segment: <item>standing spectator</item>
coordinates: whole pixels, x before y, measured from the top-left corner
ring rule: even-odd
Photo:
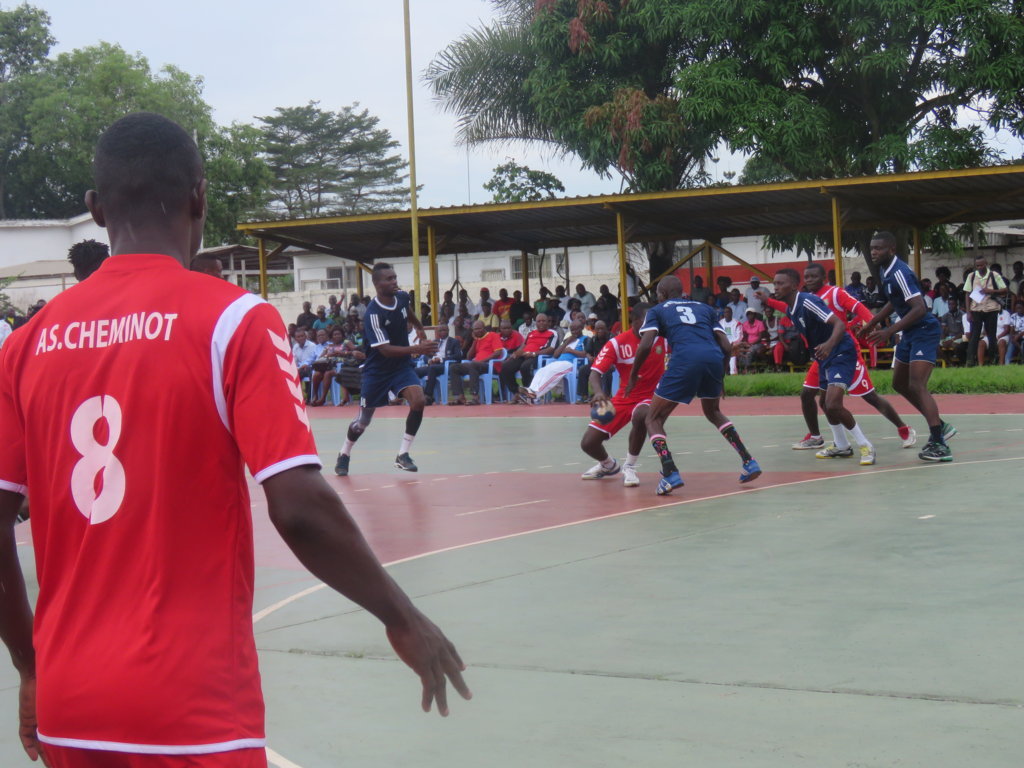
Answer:
[[[493,308],[493,302],[490,295],[489,289],[485,287],[482,287],[479,292],[480,301],[477,306],[479,310],[484,302],[491,304]]]
[[[984,363],[984,354],[978,354],[979,340],[984,333],[988,340],[988,349],[994,353],[997,348],[996,335],[996,326],[999,313],[1002,308],[1001,298],[1007,294],[1006,282],[998,273],[988,268],[987,259],[980,255],[975,260],[975,270],[966,277],[963,290],[968,297],[968,306],[971,331],[967,353],[968,357],[967,365],[973,365],[976,353],[979,366]]]
[[[103,262],[109,257],[109,247],[105,244],[92,239],[87,239],[73,245],[68,252],[68,260],[72,265],[76,280],[81,282],[98,269]],[[218,259],[217,264],[221,264]]]
[[[513,302],[510,307],[508,316],[514,327],[518,326],[520,319],[521,321],[526,313],[531,313],[532,319],[532,310],[529,304],[523,300],[523,295],[521,291],[517,290],[513,292]]]
[[[695,275],[693,279],[693,283],[690,294],[691,298],[695,301],[703,303],[707,303],[708,298],[711,294],[710,289],[704,286],[703,281],[703,277],[700,275]]]
[[[762,298],[759,292],[760,282],[759,276],[754,275],[749,278],[749,286],[745,289],[744,296],[748,311],[754,311],[758,319],[762,318],[764,310]]]
[[[509,311],[514,301],[509,298],[507,289],[501,288],[499,291],[499,299],[493,304],[492,309],[493,313],[501,320],[509,317]]]
[[[313,330],[313,324],[316,320],[317,316],[311,312],[311,302],[307,301],[302,304],[303,310],[298,316],[295,324],[300,327],[302,327],[309,331]]]
[[[579,283],[575,288],[576,292],[575,297],[579,299],[581,304],[581,310],[585,315],[589,315],[596,301],[596,299],[592,293],[588,292],[583,284]]]
[[[1012,265],[1013,274],[1007,279],[1008,291],[1011,296],[1016,296],[1024,286],[1024,262],[1017,260]]]
[[[857,300],[866,305],[867,289],[864,283],[860,282],[862,277],[860,271],[853,271],[850,277],[851,281],[846,287],[846,291]]]
[[[608,285],[602,284],[599,288],[599,298],[603,298],[607,307],[611,313],[616,314],[619,312],[620,303],[618,297],[611,293]]]

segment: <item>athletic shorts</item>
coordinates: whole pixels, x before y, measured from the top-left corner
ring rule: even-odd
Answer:
[[[43,748],[51,768],[268,768],[265,750],[261,748],[242,749],[219,753],[191,755],[151,755],[62,747],[44,744]]]
[[[862,397],[874,391],[874,387],[870,377],[869,370],[858,353],[853,381],[846,393],[852,396]],[[821,389],[820,383],[819,362],[814,359],[806,375],[803,387],[817,390]]]
[[[675,365],[671,364],[662,376],[654,393],[663,399],[682,404],[688,404],[695,396],[701,399],[715,399],[721,397],[723,389],[723,364],[721,359],[697,360],[684,360],[680,357],[674,357]]]
[[[390,373],[371,372],[364,369],[360,392],[360,406],[366,408],[373,408],[385,406],[392,400],[398,397],[399,393],[407,387],[412,386],[420,387],[421,383],[413,367],[407,366]]]
[[[863,363],[858,352],[853,348],[833,353],[827,360],[819,362],[819,373],[818,388],[824,390],[831,385],[839,385],[849,392],[854,382],[858,363],[863,367]]]
[[[591,420],[589,426],[611,437],[630,423],[637,408],[641,406],[649,406],[651,402],[650,398],[641,399],[613,397],[611,401],[615,411],[615,415],[612,421],[606,424]]]
[[[903,332],[900,340],[894,351],[894,359],[902,363],[909,363],[921,361],[935,364],[941,335],[941,327],[935,324],[924,327],[916,327]]]

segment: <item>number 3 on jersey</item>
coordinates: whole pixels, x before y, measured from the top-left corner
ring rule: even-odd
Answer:
[[[108,520],[118,512],[125,496],[126,479],[123,465],[113,453],[121,435],[122,425],[122,410],[117,401],[111,396],[97,396],[85,400],[76,410],[71,420],[70,431],[71,440],[81,459],[75,464],[71,476],[72,497],[79,511],[94,525]],[[107,429],[102,429],[104,422]]]
[[[689,307],[679,306],[676,309],[680,322],[684,324],[696,324],[696,318],[692,310]]]

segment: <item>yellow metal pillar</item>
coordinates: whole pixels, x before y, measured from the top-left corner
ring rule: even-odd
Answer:
[[[713,252],[712,247],[709,243],[705,242],[704,248],[704,255],[706,275],[706,288],[715,294],[713,278],[713,266],[712,262]]]
[[[260,238],[258,242],[259,276],[259,288],[262,298],[267,299],[268,295],[267,274],[267,259],[264,239]]]
[[[913,270],[920,280],[921,272],[921,241],[920,230],[916,226],[913,230],[913,246],[914,250],[913,255]]]
[[[530,305],[529,284],[529,253],[524,249],[521,253],[522,293],[523,301]]]
[[[422,303],[423,297],[421,292],[419,250],[419,239],[416,172],[414,116],[413,105],[411,39],[409,0],[404,0],[404,19],[407,107],[409,152],[409,163],[411,227],[413,270],[413,288],[415,292],[417,305],[413,309],[415,316],[419,317],[420,313],[418,304]]]
[[[364,294],[364,290],[363,271],[361,263],[357,261],[356,263],[357,281],[357,288],[360,300],[360,302]]]
[[[832,197],[832,210],[833,228],[835,275],[836,285],[840,287],[844,285],[844,278],[842,264],[842,235],[840,209],[839,202],[836,197]]]
[[[430,301],[431,323],[436,326],[439,322],[438,281],[436,239],[436,233],[433,225],[428,224],[427,229],[427,238],[429,262],[430,296]]]
[[[619,274],[620,286],[619,290],[620,302],[620,318],[622,331],[626,330],[629,326],[628,296],[626,264],[626,251],[624,221],[621,213],[616,210],[617,240],[619,263]]]

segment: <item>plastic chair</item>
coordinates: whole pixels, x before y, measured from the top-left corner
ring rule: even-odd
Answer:
[[[479,377],[479,387],[477,395],[479,400],[488,405],[493,404],[493,392],[494,388],[493,384],[497,377],[495,371],[495,364],[505,360],[508,356],[508,350],[503,349],[500,358],[488,360],[488,369],[486,373],[481,373]],[[445,365],[444,378],[444,402],[447,403],[448,381],[448,370],[452,361],[447,361]],[[469,378],[467,373],[463,378]],[[441,379],[439,376],[439,386]],[[499,390],[499,399],[501,394]]]

